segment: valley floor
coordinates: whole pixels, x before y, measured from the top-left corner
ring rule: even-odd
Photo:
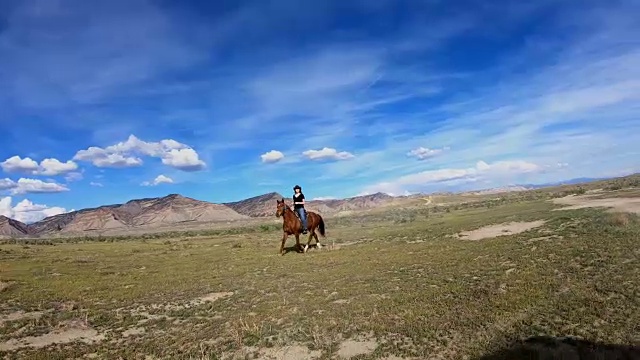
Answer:
[[[271,230],[193,238],[156,239],[47,245],[0,245],[0,357],[10,359],[124,358],[129,359],[229,359],[237,358],[312,359],[346,358],[371,359],[474,359],[506,345],[511,340],[535,335],[572,336],[618,344],[640,343],[640,223],[637,214],[584,207],[552,211],[565,205],[543,200],[523,201],[435,211],[431,205],[358,217],[328,220],[325,246],[302,255],[293,251],[279,257],[280,231]],[[290,236],[287,246],[295,244]]]

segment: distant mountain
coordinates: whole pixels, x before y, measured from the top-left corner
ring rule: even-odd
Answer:
[[[100,231],[133,228],[151,228],[166,225],[194,222],[215,222],[239,220],[248,218],[236,212],[228,206],[201,201],[176,194],[172,194],[161,198],[149,198],[132,200],[124,204],[109,205],[52,216],[27,226],[28,233],[32,235],[70,234],[79,234],[94,231]]]
[[[584,183],[588,183],[597,181],[608,180],[612,178],[588,178],[584,177],[582,178],[577,178],[571,179],[555,182],[539,184],[524,184],[518,185],[524,187],[531,189],[537,189],[556,186],[565,185],[571,185]]]
[[[84,209],[49,217],[29,225],[0,215],[0,237],[8,237],[62,235],[74,235],[100,233],[128,232],[129,230],[156,231],[175,225],[226,222],[255,218],[274,217],[276,209],[276,201],[284,198],[287,203],[291,205],[291,196],[286,197],[276,192],[272,192],[239,201],[219,204],[201,201],[175,194],[171,194],[166,197],[135,199],[122,204],[107,205],[94,208]],[[306,209],[325,215],[342,215],[362,210],[368,210],[392,205],[409,204],[425,197],[424,193],[396,197],[380,192],[379,193],[342,199],[308,200]],[[487,194],[514,191],[522,191],[568,184],[586,183],[611,179],[593,178],[576,178],[555,183],[518,185],[461,193],[465,194]],[[637,182],[640,174],[636,174],[618,179],[630,179]],[[446,193],[434,193],[429,196],[445,196],[455,194],[447,191]]]
[[[0,215],[0,237],[15,237],[27,235],[29,232],[27,225],[19,221]]]
[[[308,200],[306,208],[309,211],[313,211],[322,214],[332,214],[344,211],[361,210],[375,208],[384,204],[390,203],[396,199],[392,196],[382,193],[374,194],[343,199],[313,200]],[[275,216],[276,208],[276,200],[280,200],[284,198],[287,204],[291,205],[292,202],[291,197],[285,197],[278,193],[274,192],[257,196],[237,202],[223,203],[238,213],[252,217],[266,217]]]
[[[243,215],[253,217],[260,217],[275,216],[276,208],[276,200],[280,200],[285,197],[276,192],[272,192],[235,202],[223,203],[226,206]]]
[[[520,185],[512,185],[514,186],[509,186],[494,188],[480,190],[467,192],[466,194],[479,195],[500,194],[498,193],[514,192],[525,191],[533,189],[533,187],[526,186]]]
[[[319,200],[309,202],[309,207],[324,205],[329,211],[324,211],[328,212],[351,211],[356,210],[370,209],[389,204],[399,198],[383,193],[379,192],[374,194],[359,196],[343,199]]]

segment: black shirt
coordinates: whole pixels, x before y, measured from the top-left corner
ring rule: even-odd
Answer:
[[[296,194],[293,195],[294,209],[304,208],[304,205],[302,204],[295,204],[296,202],[300,202],[305,199],[304,194],[301,192],[296,198]]]

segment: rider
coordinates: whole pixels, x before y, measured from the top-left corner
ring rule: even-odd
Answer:
[[[293,189],[294,191],[293,199],[294,209],[298,215],[302,222],[303,229],[302,233],[306,235],[308,231],[307,229],[307,225],[306,212],[304,207],[305,203],[305,197],[301,190],[302,190],[299,185],[295,185]]]

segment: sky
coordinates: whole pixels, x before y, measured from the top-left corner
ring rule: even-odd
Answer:
[[[301,185],[307,198],[340,198],[380,192],[398,195],[420,192],[453,191],[554,182],[581,177],[614,177],[640,172],[640,24],[637,20],[640,4],[637,0],[496,1],[428,0],[193,1],[143,0],[0,0],[0,214],[28,222],[72,210],[176,193],[211,202],[229,202],[274,191],[290,196],[295,183]]]

